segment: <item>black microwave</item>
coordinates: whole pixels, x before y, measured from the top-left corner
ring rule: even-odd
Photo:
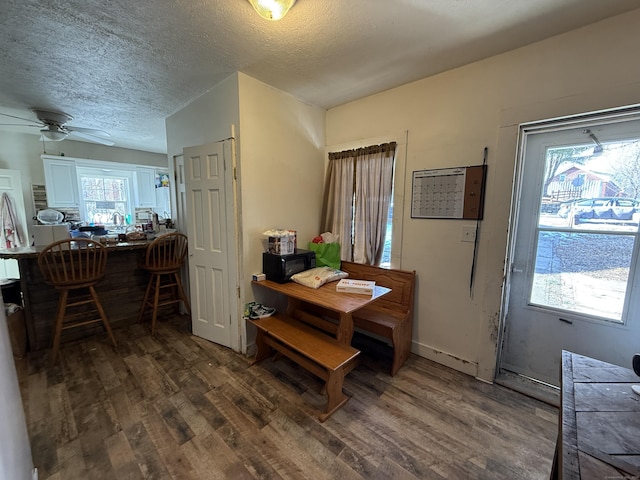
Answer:
[[[294,274],[316,267],[316,259],[315,252],[296,248],[295,253],[283,255],[279,255],[265,252],[263,254],[263,273],[265,273],[266,279],[281,283],[289,282]]]

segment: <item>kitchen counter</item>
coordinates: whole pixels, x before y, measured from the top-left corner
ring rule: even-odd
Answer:
[[[97,283],[95,287],[112,328],[135,323],[149,279],[149,273],[138,266],[149,241],[137,241],[106,245],[108,252],[105,276]],[[0,251],[0,259],[16,259],[19,265],[20,281],[23,297],[28,340],[30,350],[37,350],[51,347],[53,327],[59,294],[55,288],[45,282],[37,263],[37,256],[44,247],[24,247],[4,250]],[[64,331],[62,341],[68,341],[94,334],[104,335],[104,328],[98,324]]]
[[[18,260],[26,258],[37,258],[38,254],[44,249],[44,246],[32,246],[30,247],[23,247],[0,250],[0,259],[14,259]],[[146,240],[141,241],[121,242],[104,245],[109,252],[144,249],[151,242]]]

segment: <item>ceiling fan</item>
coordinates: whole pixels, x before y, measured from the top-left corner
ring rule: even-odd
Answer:
[[[57,141],[63,140],[69,136],[81,138],[92,142],[110,146],[114,145],[115,143],[103,137],[110,137],[108,133],[101,130],[66,125],[74,118],[72,116],[65,113],[45,110],[34,108],[32,110],[37,117],[37,121],[4,113],[0,113],[3,116],[25,121],[31,123],[27,124],[0,124],[8,126],[22,126],[35,127],[39,128],[44,140]]]

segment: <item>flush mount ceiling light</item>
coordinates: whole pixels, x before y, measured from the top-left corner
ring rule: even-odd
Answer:
[[[296,0],[249,0],[249,1],[258,14],[265,19],[274,21],[279,20],[284,17],[291,7],[295,4]]]
[[[41,134],[47,139],[51,141],[59,141],[63,140],[68,137],[68,132],[61,127],[54,125],[50,125],[40,130]]]

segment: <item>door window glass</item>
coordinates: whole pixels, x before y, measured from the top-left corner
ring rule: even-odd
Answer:
[[[628,295],[635,243],[640,216],[640,140],[600,142],[591,130],[584,130],[586,143],[547,148],[536,237],[535,265],[528,304],[595,317],[616,322],[624,322],[624,313]]]

